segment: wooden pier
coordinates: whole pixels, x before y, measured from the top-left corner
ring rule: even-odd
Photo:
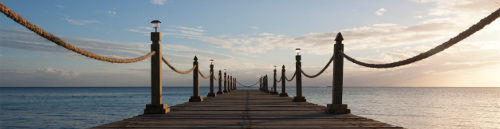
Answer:
[[[293,102],[291,97],[279,97],[279,95],[274,95],[257,90],[237,90],[215,97],[205,97],[203,102],[188,102],[170,107],[171,112],[167,114],[147,114],[141,115],[115,122],[94,127],[92,128],[288,128],[367,128],[402,128],[352,114],[325,114],[323,110],[327,107],[306,102]]]

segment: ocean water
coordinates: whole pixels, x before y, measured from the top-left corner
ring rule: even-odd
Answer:
[[[353,114],[391,124],[408,128],[500,128],[500,88],[381,88],[359,87],[344,87],[343,103],[347,103]],[[150,87],[95,87],[85,88],[81,87],[73,88],[48,87],[40,88],[27,87],[17,88],[0,87],[0,128],[87,128],[120,120],[142,114],[146,104],[150,103]],[[186,102],[192,94],[192,87],[163,87],[163,102],[170,106]],[[309,102],[324,105],[331,102],[332,87],[304,87],[303,94]],[[209,91],[209,87],[200,87],[200,95],[205,96]],[[287,87],[287,93],[291,96],[295,96],[295,87]],[[251,88],[238,88],[241,89],[253,89]],[[281,91],[280,86],[277,91]]]

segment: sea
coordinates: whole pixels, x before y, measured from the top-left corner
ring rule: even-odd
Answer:
[[[344,87],[343,103],[347,104],[353,114],[398,126],[413,129],[420,129],[437,128],[441,129],[452,128],[472,129],[476,128],[487,129],[500,129],[500,87],[488,88],[448,88],[406,87]],[[149,87],[0,87],[0,128],[4,129],[19,128],[88,128],[121,120],[142,114],[146,104],[151,103]],[[187,102],[193,92],[193,87],[163,87],[163,102],[171,106]],[[303,87],[303,94],[308,102],[324,105],[332,101],[332,87]],[[209,91],[209,87],[200,87],[200,95],[206,96]],[[295,87],[287,87],[286,92],[291,96],[295,96]],[[256,89],[256,87],[239,87],[238,90],[251,89]],[[279,86],[277,91],[282,92]]]

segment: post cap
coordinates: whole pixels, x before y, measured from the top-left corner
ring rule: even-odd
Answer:
[[[283,64],[282,68],[284,69],[285,67]]]
[[[198,60],[197,56],[195,54],[194,60]]]
[[[336,41],[340,41],[344,40],[343,37],[340,32],[339,32],[336,37],[335,40]]]

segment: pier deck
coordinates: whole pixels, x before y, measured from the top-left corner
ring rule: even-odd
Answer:
[[[291,97],[281,97],[257,90],[237,90],[215,97],[205,97],[203,102],[188,102],[170,107],[172,112],[165,114],[147,114],[141,115],[115,122],[94,127],[92,128],[402,128],[351,114],[325,114],[323,110],[327,107],[305,102],[293,102]]]

